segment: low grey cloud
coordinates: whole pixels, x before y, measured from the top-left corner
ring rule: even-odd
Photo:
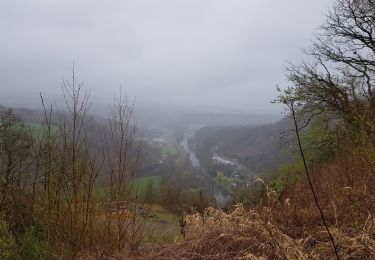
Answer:
[[[136,97],[140,103],[169,103],[196,106],[203,105],[221,106],[258,111],[277,111],[281,108],[269,104],[276,94],[275,85],[287,85],[283,70],[287,60],[296,61],[302,57],[301,49],[309,45],[314,33],[324,20],[324,15],[332,1],[326,0],[232,0],[138,0],[128,1],[122,0],[98,1],[69,0],[59,1],[27,0],[23,1],[3,0],[0,4],[0,88],[3,93],[14,96],[20,93],[37,96],[40,91],[54,95],[59,95],[59,83],[62,75],[69,77],[73,59],[80,78],[92,91],[93,99],[98,102],[109,102],[121,84],[130,97]]]

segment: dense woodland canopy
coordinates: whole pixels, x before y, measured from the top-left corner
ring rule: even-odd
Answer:
[[[42,124],[37,127],[27,124],[13,110],[1,107],[0,114],[0,259],[99,259],[115,257],[123,258],[158,259],[375,259],[375,0],[337,0],[331,8],[311,47],[306,50],[306,59],[296,64],[289,64],[287,68],[289,87],[280,86],[275,102],[285,104],[286,118],[276,124],[256,127],[248,126],[202,127],[190,142],[202,163],[199,172],[178,155],[178,151],[163,146],[163,140],[156,139],[162,148],[160,155],[146,157],[154,152],[137,131],[134,106],[122,95],[115,99],[107,119],[98,121],[89,114],[89,94],[78,81],[73,68],[72,80],[62,80],[62,91],[67,105],[63,111],[47,104],[41,95],[42,111],[37,118]],[[219,171],[211,160],[215,152],[234,158],[254,171],[268,173],[247,183],[240,183],[225,170]],[[171,221],[178,227],[180,234],[162,243],[156,243],[151,238],[150,218],[162,218],[151,212],[156,207],[163,207],[174,214]],[[162,179],[155,190],[156,181],[141,188],[137,183],[140,175],[147,175],[147,171],[158,172]],[[222,187],[229,198],[224,205],[217,203],[214,187]],[[152,157],[163,159],[147,167],[143,163],[156,160]],[[184,138],[177,133],[175,137],[179,142]]]

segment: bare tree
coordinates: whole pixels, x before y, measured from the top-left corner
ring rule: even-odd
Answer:
[[[327,19],[316,38],[312,47],[306,51],[310,58],[310,62],[302,62],[296,65],[290,64],[287,69],[289,81],[294,84],[282,93],[280,100],[287,100],[294,103],[297,111],[303,111],[305,116],[313,117],[322,113],[343,119],[348,126],[358,130],[363,130],[369,135],[373,137],[374,130],[375,110],[375,98],[374,94],[375,74],[375,2],[371,0],[337,0],[334,6],[327,16]]]
[[[67,110],[56,111],[59,113],[53,115],[52,107],[48,112],[42,99],[45,115],[45,122],[43,130],[43,135],[40,141],[40,148],[38,164],[38,173],[35,178],[42,178],[42,186],[39,191],[40,197],[38,201],[39,216],[46,228],[47,247],[53,248],[49,252],[58,250],[55,246],[68,249],[69,257],[74,257],[82,248],[91,248],[93,243],[94,225],[98,216],[95,211],[97,204],[94,197],[96,180],[100,170],[100,162],[92,148],[92,121],[88,115],[89,103],[89,91],[85,90],[82,83],[77,83],[74,66],[71,81],[62,79],[62,89]],[[52,120],[55,120],[55,125],[52,125]]]
[[[117,238],[115,242],[117,250],[122,250],[127,244],[132,251],[136,250],[141,239],[141,228],[144,223],[142,214],[139,214],[142,207],[142,201],[139,200],[137,188],[134,184],[134,180],[136,176],[136,168],[139,162],[141,150],[142,137],[137,136],[135,116],[134,115],[134,104],[129,102],[127,98],[123,96],[120,88],[119,96],[114,98],[114,102],[110,109],[110,111],[105,138],[106,154],[106,162],[109,180],[109,192],[108,203],[111,207],[112,213],[107,215],[107,235],[108,243],[112,242],[113,238]]]

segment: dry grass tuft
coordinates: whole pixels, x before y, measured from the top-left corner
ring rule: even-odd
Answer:
[[[196,213],[187,217],[187,221],[190,228],[190,237],[185,241],[179,243],[172,246],[163,248],[152,254],[147,255],[149,258],[158,259],[286,259],[308,259],[307,255],[303,253],[303,245],[284,234],[268,220],[263,218],[261,214],[254,210],[246,210],[241,204],[237,204],[231,213],[226,213],[221,210],[212,208],[207,208],[203,214]]]
[[[204,214],[194,213],[187,218],[190,228],[190,236],[184,241],[168,246],[156,249],[148,253],[143,259],[334,259],[334,254],[328,236],[323,227],[320,227],[315,233],[308,235],[304,238],[294,239],[284,233],[271,222],[272,220],[264,217],[261,213],[255,210],[246,210],[241,204],[237,204],[232,213],[226,213],[220,210],[211,208],[206,209]],[[339,249],[339,253],[342,259],[375,259],[375,219],[371,215],[360,233],[355,237],[336,228],[331,228],[331,232],[335,238]]]
[[[353,235],[349,233],[341,231],[336,228],[331,228],[331,232],[334,237],[339,248],[339,252],[342,259],[375,259],[375,218],[369,216],[368,220],[362,230],[358,235]],[[307,252],[308,251],[312,258],[319,259],[330,259],[330,257],[333,257],[332,247],[331,247],[327,233],[322,230],[321,232],[317,232],[316,234],[305,239],[304,238],[303,242]]]

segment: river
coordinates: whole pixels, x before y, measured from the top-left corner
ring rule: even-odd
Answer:
[[[189,160],[190,160],[193,167],[195,167],[199,168],[200,166],[200,162],[196,155],[194,151],[191,150],[188,144],[188,137],[186,134],[180,144],[184,151],[188,154]]]

